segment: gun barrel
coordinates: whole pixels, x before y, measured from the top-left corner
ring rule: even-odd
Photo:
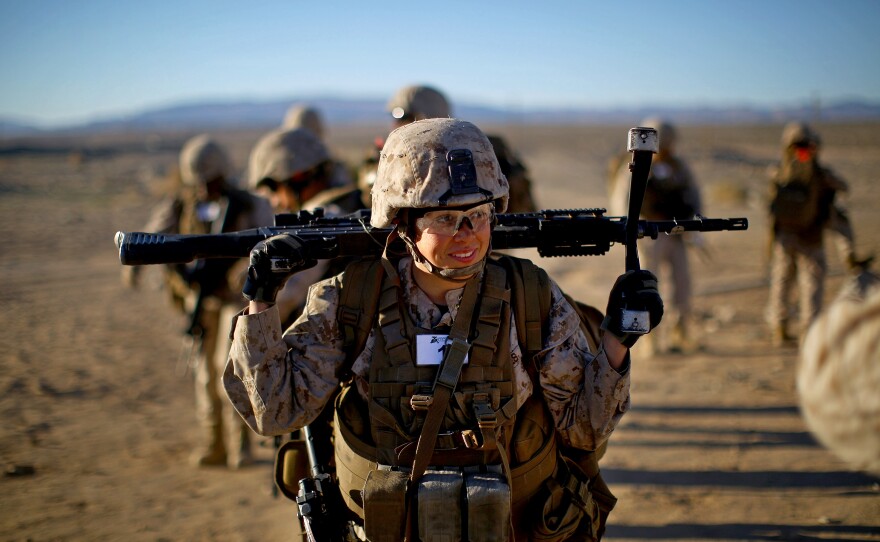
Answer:
[[[266,233],[256,229],[224,234],[191,235],[177,234],[161,234],[138,232],[116,232],[115,243],[119,251],[120,262],[125,265],[136,265],[162,263],[170,264],[187,263],[200,258],[238,258],[247,256],[254,245],[267,237]]]
[[[639,237],[647,237],[656,238],[659,233],[663,233],[672,235],[679,234],[689,231],[711,232],[718,231],[743,231],[748,229],[748,222],[747,218],[697,218],[699,219],[683,220],[647,221],[640,221],[639,226]]]

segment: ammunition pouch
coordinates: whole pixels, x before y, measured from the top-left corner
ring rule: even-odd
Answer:
[[[599,540],[605,519],[616,501],[601,478],[596,461],[597,452],[581,451],[574,461],[561,453],[554,434],[544,434],[553,425],[541,398],[533,396],[518,411],[514,436],[510,444],[510,461],[509,484],[499,465],[478,467],[448,465],[442,469],[428,470],[416,488],[409,487],[408,456],[398,450],[399,467],[380,467],[376,447],[371,443],[370,430],[365,424],[367,407],[352,385],[343,389],[336,401],[334,428],[337,478],[345,504],[362,519],[370,541],[400,539],[402,526],[407,524],[407,514],[416,515],[422,540],[437,539],[440,532],[462,532],[461,523],[467,520],[467,532],[470,540],[508,540],[512,526],[516,540],[552,542],[570,539],[588,541]],[[454,451],[435,452],[435,456],[448,454],[451,461]],[[466,448],[457,452],[467,454]]]
[[[490,468],[487,472],[466,472],[464,477],[467,512],[467,525],[468,541],[473,542],[506,542],[510,539],[511,517],[511,489],[503,473],[494,471]]]
[[[334,410],[334,444],[336,475],[342,497],[347,507],[359,517],[364,518],[363,492],[369,473],[378,469],[377,454],[376,448],[369,442],[370,429],[362,422],[367,419],[364,413],[366,407],[353,386],[345,386],[337,397]]]
[[[372,542],[398,542],[404,539],[404,530],[407,524],[406,520],[409,509],[407,496],[409,483],[409,473],[404,471],[383,469],[370,471],[367,476],[363,490],[364,528],[367,538]]]
[[[460,541],[462,532],[462,513],[460,502],[464,480],[461,472],[454,469],[430,470],[429,468],[418,482],[418,488],[416,493],[418,517],[418,532],[419,540],[423,542],[434,541]]]

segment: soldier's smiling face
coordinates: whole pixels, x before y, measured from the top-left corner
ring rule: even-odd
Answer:
[[[431,233],[430,229],[423,231],[417,224],[415,243],[422,255],[433,265],[440,268],[463,268],[477,263],[485,257],[489,249],[491,236],[491,227],[481,227],[473,228],[469,220],[463,220],[457,232],[452,235],[440,233]]]

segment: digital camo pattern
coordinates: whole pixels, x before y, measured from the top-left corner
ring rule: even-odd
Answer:
[[[502,213],[507,209],[508,182],[501,170],[493,148],[487,137],[474,124],[456,119],[427,119],[406,125],[391,132],[380,154],[376,179],[372,189],[372,209],[371,224],[376,227],[389,227],[400,209],[434,207],[440,206],[440,198],[451,189],[446,155],[448,151],[455,149],[467,149],[471,151],[476,169],[477,185],[486,193],[474,193],[451,196],[447,206],[467,205],[500,198],[501,202],[496,208],[496,212]]]
[[[880,365],[880,287],[873,286],[863,301],[852,295],[841,296],[822,313],[810,328],[802,344],[800,364],[797,373],[797,387],[804,417],[809,428],[823,444],[839,457],[855,468],[880,475]]]
[[[230,357],[224,376],[224,383],[230,400],[249,425],[258,433],[266,435],[282,434],[310,423],[321,411],[338,384],[335,373],[345,360],[336,314],[341,277],[337,276],[312,285],[304,314],[282,335],[279,317],[276,308],[252,315],[242,313],[236,320]],[[541,386],[558,431],[565,442],[579,448],[594,449],[608,438],[621,417],[629,409],[629,373],[620,374],[611,368],[603,351],[591,354],[585,336],[579,331],[578,316],[553,283],[549,330],[544,349],[538,354]],[[440,311],[413,283],[410,258],[404,258],[399,267],[406,307],[418,325],[437,326],[454,317],[461,290],[452,291],[447,299],[451,312]],[[359,393],[368,397],[369,361],[375,341],[370,335],[364,351],[356,360],[352,368]],[[511,354],[517,388],[517,401],[520,406],[534,391],[522,362],[522,354],[517,346]],[[517,344],[515,325],[511,324],[511,344]]]

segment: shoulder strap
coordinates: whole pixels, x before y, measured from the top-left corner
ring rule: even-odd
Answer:
[[[545,271],[529,260],[505,255],[495,255],[495,261],[506,269],[511,289],[511,301],[517,333],[520,342],[525,351],[523,356],[530,361],[537,352],[541,350],[545,333],[544,327],[549,315],[551,299],[549,278]],[[537,368],[531,362],[524,364],[533,381],[537,382]]]
[[[525,350],[524,354],[530,359],[542,348],[551,306],[550,279],[546,272],[529,260],[505,255],[496,255],[496,261],[507,269],[511,290],[511,305],[514,312],[517,331],[522,346]],[[581,327],[593,351],[597,350],[601,339],[600,328],[604,315],[599,309],[575,300],[567,294],[563,294],[579,315]],[[534,380],[536,376],[534,365],[529,362],[526,366]]]
[[[343,346],[347,354],[345,363],[341,369],[340,379],[347,380],[350,376],[351,368],[355,358],[364,348],[372,327],[378,305],[384,273],[380,260],[375,258],[366,258],[349,263],[342,275],[342,282],[337,319],[342,332]]]
[[[409,481],[416,484],[425,472],[435,448],[438,433],[443,421],[450,398],[458,382],[463,364],[471,345],[468,341],[472,321],[477,304],[477,299],[481,289],[482,275],[477,275],[466,282],[459,309],[452,324],[449,337],[452,341],[437,371],[427,413],[418,439]]]

